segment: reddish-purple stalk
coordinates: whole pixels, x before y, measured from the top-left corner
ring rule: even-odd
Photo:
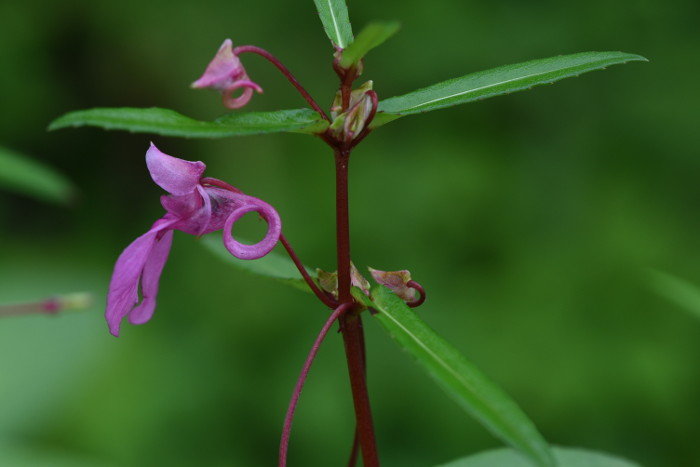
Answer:
[[[25,303],[0,306],[0,316],[22,315],[31,314],[56,314],[61,308],[61,303],[56,299],[51,298],[39,302]]]
[[[336,222],[338,293],[337,303],[343,304],[336,311],[347,306],[336,318],[333,314],[327,323],[328,327],[337,319],[340,323],[340,327],[343,337],[356,417],[356,435],[362,454],[364,467],[379,467],[379,461],[366,382],[366,363],[365,346],[361,315],[362,308],[356,305],[351,293],[351,266],[348,191],[348,164],[352,148],[369,134],[370,130],[369,126],[376,113],[378,101],[375,91],[368,91],[373,104],[372,110],[365,123],[365,127],[355,140],[347,143],[338,140],[328,131],[318,135],[325,142],[334,149],[336,173]],[[317,112],[327,121],[332,121],[285,66],[273,55],[261,48],[248,45],[237,47],[233,51],[235,55],[248,52],[263,56],[278,68],[311,106]],[[341,112],[346,112],[349,107],[353,81],[360,75],[357,66],[344,70],[336,60],[333,65],[341,81],[340,87],[342,106]],[[285,425],[280,453],[280,462],[286,462],[286,455],[291,419],[299,394],[296,389],[288,413],[290,419]],[[328,301],[318,294],[315,286],[285,239],[283,244],[305,279],[319,299],[328,306]],[[349,465],[354,465],[357,449],[354,444]],[[314,346],[307,362],[309,367],[318,348]],[[308,368],[297,383],[300,393]],[[328,331],[324,326],[323,336]]]
[[[282,233],[280,236],[280,241],[302,276],[313,292],[325,305],[332,309],[338,308],[338,302],[322,291],[308,273],[306,269],[285,237]]]
[[[362,453],[364,467],[378,467],[379,463],[370,405],[365,376],[365,350],[360,308],[354,308],[339,318],[344,341],[347,362],[356,417],[357,431]],[[348,194],[348,165],[350,154],[350,149],[335,148],[336,172],[336,210],[338,281],[338,296],[341,303],[353,300],[351,293],[349,213]]]
[[[265,58],[278,68],[290,82],[311,106],[314,110],[320,114],[325,120],[330,122],[330,119],[323,109],[319,106],[306,90],[283,64],[275,57],[264,49],[250,45],[245,45],[234,48],[233,52],[236,56],[242,53],[255,53]]]
[[[332,326],[341,316],[351,308],[352,303],[344,303],[336,308],[323,326],[312,347],[308,355],[298,379],[285,417],[279,452],[279,467],[286,467],[288,448],[293,418],[304,384],[316,355],[325,337]]]

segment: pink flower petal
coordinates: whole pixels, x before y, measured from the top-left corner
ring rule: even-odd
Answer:
[[[130,312],[128,316],[129,323],[137,325],[145,323],[151,319],[156,305],[156,299],[161,275],[169,254],[172,242],[173,234],[173,230],[169,230],[164,232],[161,238],[156,240],[146,261],[141,276],[141,285],[142,299],[141,303]]]
[[[203,75],[191,85],[194,88],[202,88],[211,87],[223,92],[236,79],[245,74],[245,71],[238,57],[233,53],[232,40],[226,39],[220,47],[217,53],[206,69]]]
[[[146,162],[151,176],[155,183],[165,190],[174,195],[183,195],[188,194],[196,190],[202,175],[207,166],[202,162],[192,162],[170,156],[162,152],[152,143],[146,154]]]
[[[105,316],[111,333],[118,337],[122,319],[129,314],[139,301],[138,288],[141,275],[151,255],[159,233],[168,228],[175,222],[173,220],[159,219],[150,230],[133,241],[122,253],[117,260],[110,283]]]

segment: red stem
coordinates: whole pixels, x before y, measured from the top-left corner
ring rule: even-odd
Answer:
[[[313,362],[322,342],[335,321],[351,308],[352,303],[344,303],[335,309],[324,325],[316,339],[308,355],[296,384],[285,418],[280,446],[279,457],[279,467],[286,467],[288,449],[292,423],[294,414],[305,382]]]
[[[356,417],[357,431],[362,453],[364,467],[379,467],[379,462],[373,425],[370,404],[365,375],[365,348],[360,309],[355,308],[349,311],[340,317],[340,324],[343,335],[347,362]],[[348,187],[348,166],[350,150],[335,147],[336,175],[336,214],[337,244],[338,280],[338,298],[341,303],[352,302],[351,287],[351,277]]]
[[[282,64],[275,56],[263,49],[252,45],[245,45],[234,48],[233,51],[234,55],[238,55],[244,53],[255,53],[265,58],[278,68],[311,106],[314,110],[320,114],[325,120],[330,122],[331,120],[319,105],[315,101],[305,89],[292,74],[287,67]]]
[[[304,279],[307,283],[315,295],[327,306],[332,309],[335,309],[339,303],[332,299],[321,290],[310,276],[302,263],[283,234],[280,234],[280,241]]]

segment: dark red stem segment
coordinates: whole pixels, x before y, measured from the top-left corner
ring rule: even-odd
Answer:
[[[373,425],[369,396],[366,383],[364,356],[364,344],[363,331],[360,310],[356,309],[347,312],[340,319],[344,342],[356,417],[357,431],[364,467],[380,467]]]
[[[321,290],[310,276],[302,263],[283,234],[280,234],[280,241],[302,276],[316,296],[327,306],[332,309],[334,309],[339,305],[336,301],[332,299]]]
[[[295,410],[302,390],[312,364],[316,356],[321,344],[334,322],[352,307],[352,303],[344,303],[335,309],[322,328],[313,345],[308,355],[296,384],[287,412],[285,418],[279,453],[279,467],[286,467],[288,449],[292,423]]]
[[[366,384],[365,369],[365,348],[361,317],[359,307],[349,311],[339,318],[344,341],[347,362],[356,417],[357,431],[362,454],[364,467],[378,467],[379,463],[368,392]],[[335,152],[336,174],[336,217],[337,239],[338,287],[338,298],[341,303],[346,303],[354,301],[351,294],[351,277],[348,187],[348,166],[350,154],[350,150],[336,147]]]
[[[263,49],[252,45],[245,45],[234,48],[233,51],[234,55],[238,55],[244,53],[255,53],[265,58],[278,68],[311,106],[314,110],[320,114],[325,120],[330,122],[330,119],[320,106],[315,101],[288,69],[288,68],[279,61],[275,56]]]

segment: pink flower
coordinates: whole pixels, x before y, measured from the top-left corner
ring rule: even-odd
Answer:
[[[224,106],[231,109],[236,109],[245,106],[252,97],[253,89],[259,93],[263,92],[262,88],[257,84],[250,80],[238,57],[233,53],[232,42],[230,39],[226,39],[213,59],[207,67],[203,75],[196,81],[192,85],[193,88],[213,88],[222,94]],[[243,90],[242,94],[235,98],[231,95],[241,87]]]
[[[187,161],[164,154],[152,144],[146,154],[146,162],[153,181],[171,195],[161,197],[161,203],[167,212],[164,217],[156,221],[148,232],[139,237],[126,248],[117,260],[110,284],[107,300],[106,318],[112,335],[118,336],[122,319],[127,316],[131,324],[142,324],[150,320],[155,308],[160,276],[169,254],[174,229],[198,236],[223,229],[223,243],[230,253],[239,259],[257,259],[269,253],[278,242],[281,232],[281,223],[278,213],[268,204],[261,200],[244,194],[237,189],[217,179],[201,177],[206,167],[204,163]],[[258,244],[248,245],[237,242],[231,235],[232,225],[245,214],[256,211],[268,224],[267,234]]]

